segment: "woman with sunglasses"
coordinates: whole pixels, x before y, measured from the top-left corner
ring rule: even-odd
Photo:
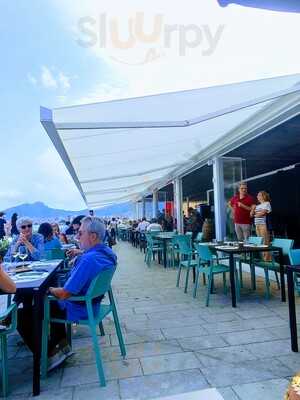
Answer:
[[[43,236],[37,233],[32,233],[32,220],[27,217],[22,217],[17,220],[17,228],[21,234],[15,237],[8,250],[4,258],[4,260],[8,262],[12,261],[15,254],[19,252],[26,252],[28,257],[27,256],[27,260],[32,261],[36,261],[40,259],[44,251],[44,241]]]

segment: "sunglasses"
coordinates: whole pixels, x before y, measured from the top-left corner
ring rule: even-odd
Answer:
[[[23,225],[22,224],[21,229],[25,230],[24,229],[28,228],[32,228],[32,224],[27,224],[29,225]]]

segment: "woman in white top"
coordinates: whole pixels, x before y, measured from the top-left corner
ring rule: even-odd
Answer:
[[[259,203],[258,205],[254,206],[251,212],[251,215],[254,216],[254,221],[256,229],[256,235],[263,238],[263,242],[266,246],[270,244],[270,235],[268,230],[267,225],[266,219],[268,214],[272,211],[270,201],[270,197],[268,193],[264,191],[260,191],[257,196],[257,199]],[[271,261],[272,257],[270,252],[266,252],[262,255],[265,261]]]

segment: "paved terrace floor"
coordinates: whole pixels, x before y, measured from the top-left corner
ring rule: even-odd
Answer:
[[[263,300],[263,279],[258,277],[258,290],[255,294],[244,288],[238,308],[232,310],[230,295],[223,295],[221,282],[216,279],[216,294],[211,295],[211,303],[208,308],[204,306],[205,289],[201,286],[196,300],[191,295],[192,280],[188,294],[183,294],[183,288],[175,288],[176,269],[166,269],[154,263],[150,269],[143,263],[143,254],[128,243],[122,242],[115,247],[119,258],[119,266],[114,279],[113,286],[128,353],[126,361],[121,359],[112,320],[108,319],[105,324],[106,337],[100,338],[108,383],[106,388],[99,388],[94,358],[88,331],[82,328],[74,328],[74,349],[76,353],[60,368],[51,374],[42,384],[41,399],[87,400],[100,399],[112,400],[119,399],[148,399],[212,387],[216,387],[226,400],[282,400],[289,378],[300,369],[300,355],[291,353],[290,349],[287,305],[280,302],[279,292],[273,285],[271,301]],[[17,344],[20,339],[17,335],[11,335],[9,348],[10,360],[9,370],[11,398],[21,399],[31,397],[31,356],[26,348]],[[245,273],[245,287],[250,287],[249,279]]]

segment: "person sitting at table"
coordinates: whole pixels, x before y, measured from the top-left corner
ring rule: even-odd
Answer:
[[[44,239],[44,251],[56,249],[61,249],[61,243],[59,239],[59,238],[54,235],[53,229],[50,223],[44,222],[46,223],[43,223],[39,226],[38,233],[42,235]]]
[[[79,320],[88,318],[86,306],[82,303],[67,301],[70,296],[84,296],[87,292],[93,279],[103,271],[116,269],[117,258],[113,251],[103,243],[106,229],[104,225],[99,218],[87,216],[83,219],[78,234],[80,242],[80,246],[83,251],[82,255],[78,257],[68,279],[63,287],[49,287],[50,294],[56,297],[58,301],[51,301],[50,317],[67,319],[75,322]],[[51,323],[50,330],[49,353],[49,370],[51,370],[63,362],[68,356],[72,354],[67,344],[66,333],[64,324]],[[33,319],[32,307],[26,307],[19,310],[18,317],[18,330],[28,347],[33,351],[33,337],[32,333]],[[102,298],[98,298],[93,304],[94,311],[98,312]]]
[[[148,225],[146,229],[148,233],[149,232],[154,231],[159,231],[161,232],[163,230],[161,225],[159,224],[157,219],[156,218],[152,218],[149,225]]]
[[[60,228],[57,222],[51,224],[53,231],[53,236],[58,238],[60,242],[64,244],[68,244],[68,240],[65,234],[60,231]]]
[[[22,217],[17,219],[17,228],[20,234],[15,237],[10,245],[6,254],[4,258],[5,261],[9,262],[13,260],[13,255],[21,251],[21,249],[27,252],[27,260],[32,261],[36,261],[40,260],[44,250],[44,243],[43,236],[38,233],[32,233],[32,220],[27,217]]]

